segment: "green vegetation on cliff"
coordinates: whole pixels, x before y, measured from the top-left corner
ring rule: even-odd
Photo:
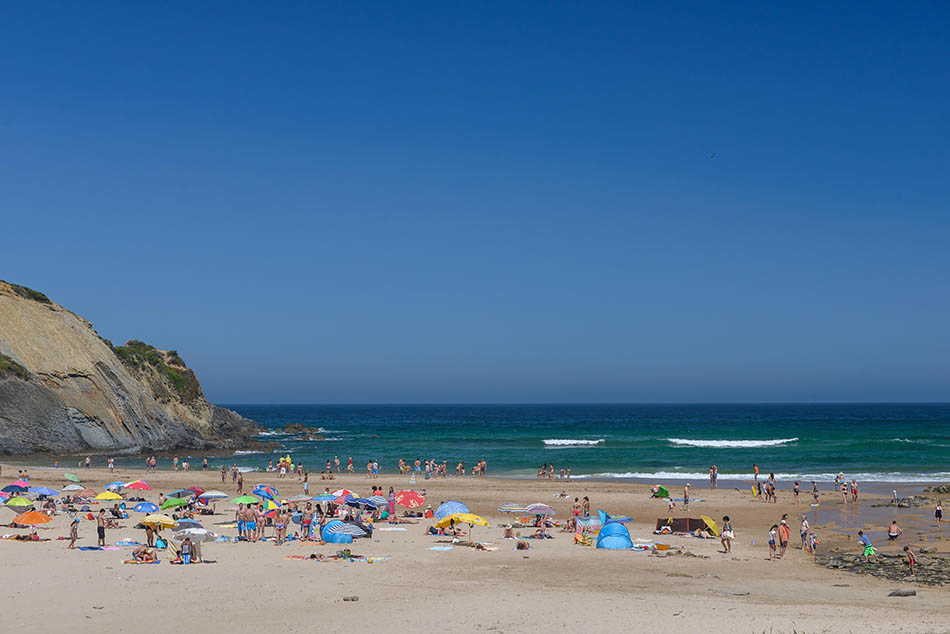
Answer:
[[[8,356],[0,354],[0,378],[5,378],[8,376],[14,376],[25,380],[29,379],[29,372],[21,365]]]
[[[11,286],[12,290],[20,296],[25,298],[47,304],[52,304],[51,300],[44,294],[28,287],[7,282]],[[0,282],[4,282],[1,279]]]
[[[165,356],[158,350],[152,346],[137,340],[129,340],[126,345],[113,348],[118,358],[128,366],[138,369],[147,364],[157,369],[169,382],[184,401],[190,401],[200,395],[200,386],[194,373],[187,369],[183,361],[176,351],[169,351]],[[169,362],[177,367],[170,367]]]

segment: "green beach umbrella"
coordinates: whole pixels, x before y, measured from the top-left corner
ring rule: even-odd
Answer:
[[[34,504],[30,499],[23,497],[19,496],[10,499],[5,503],[8,506],[22,507],[31,506]]]
[[[76,483],[80,482],[80,478],[74,474],[70,473],[64,473],[64,478],[71,481]]]
[[[181,506],[189,504],[188,500],[181,498],[170,498],[165,500],[162,504],[160,508],[163,510],[168,508],[172,508]]]
[[[236,498],[232,500],[233,503],[242,504],[255,504],[260,501],[257,497],[245,494]]]

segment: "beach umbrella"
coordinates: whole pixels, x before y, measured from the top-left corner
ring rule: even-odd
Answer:
[[[2,491],[8,493],[23,493],[28,491],[29,486],[22,486],[18,484],[14,483],[3,487]]]
[[[161,528],[173,528],[177,523],[177,521],[166,515],[158,514],[160,515],[148,515],[140,522],[143,524],[157,526]]]
[[[164,510],[170,508],[174,508],[185,505],[190,504],[188,500],[181,498],[173,498],[175,497],[166,499],[161,505],[159,509]]]
[[[156,504],[148,502],[143,502],[136,505],[133,509],[135,512],[153,513],[159,510],[159,508]]]
[[[172,498],[176,498],[181,497],[186,495],[189,496],[194,495],[194,493],[187,489],[179,489],[177,490],[171,491],[167,494]]]
[[[110,501],[115,500],[119,500],[123,499],[122,496],[110,491],[106,491],[95,496],[95,499],[100,500]]]
[[[502,505],[498,507],[498,511],[504,513],[521,513],[525,512],[526,508],[525,506],[513,502],[509,502]]]
[[[437,522],[436,526],[440,528],[444,528],[449,526],[453,520],[456,525],[464,523],[469,524],[469,539],[471,539],[472,525],[490,526],[489,522],[483,518],[477,515],[467,512],[462,513],[457,513],[449,515],[441,519]]]
[[[719,536],[719,529],[717,523],[710,517],[701,514],[701,518],[709,528],[712,532],[714,536]]]
[[[23,489],[29,488],[29,482],[26,481],[22,479],[19,479],[15,481],[10,484],[15,485],[25,488]]]
[[[462,513],[457,513],[446,516],[438,521],[436,524],[437,527],[442,528],[449,526],[454,519],[454,524],[460,524],[465,523],[471,525],[490,526],[489,522],[480,516],[467,512]]]
[[[191,528],[203,529],[203,526],[197,520],[191,519],[183,519],[179,520],[173,530],[180,531],[186,529],[193,529]]]
[[[368,500],[378,507],[388,506],[389,503],[388,498],[381,495],[371,496]]]
[[[322,528],[321,535],[322,540],[328,543],[352,543],[353,539],[351,535],[340,533],[330,532],[330,530],[341,524],[345,523],[339,520],[331,520]]]
[[[32,501],[25,497],[17,496],[18,497],[13,497],[7,500],[6,505],[13,507],[24,507],[33,505],[33,501]]]
[[[117,481],[111,483],[105,487],[103,487],[107,490],[117,490],[122,487],[126,484],[122,481]]]
[[[351,494],[344,496],[339,496],[332,501],[339,506],[347,504],[351,500],[358,497]]]
[[[358,497],[358,495],[356,492],[343,488],[344,489],[339,489],[335,491],[331,492],[334,496],[341,497],[351,496]]]
[[[346,500],[346,505],[357,508],[366,507],[371,507],[376,508],[377,506],[375,503],[368,499],[364,498],[355,498],[351,497]]]
[[[275,502],[276,501],[270,500],[262,500],[262,504],[265,510],[270,511],[275,511],[280,509],[280,505]]]
[[[223,492],[216,490],[203,492],[199,497],[205,499],[223,499],[229,497],[229,495]]]
[[[336,534],[349,535],[353,537],[363,537],[367,535],[367,532],[358,526],[345,522],[341,522],[337,524],[329,525],[325,532],[332,534]]]
[[[0,491],[0,498],[6,499],[10,497],[11,495],[10,493],[6,492]]]
[[[152,488],[148,483],[142,480],[138,480],[127,483],[124,487],[129,489],[136,490],[151,490]]]
[[[77,484],[71,484],[66,486],[61,490],[71,492],[83,490],[85,488],[81,485]]]
[[[74,474],[70,473],[66,473],[62,476],[66,479],[75,483],[76,483],[80,482],[80,478]]]
[[[175,539],[182,542],[186,537],[191,539],[192,543],[202,543],[212,541],[218,537],[218,534],[203,528],[197,527],[180,530],[176,530],[174,534]]]
[[[435,512],[436,518],[440,520],[454,514],[458,514],[469,513],[469,508],[463,503],[456,501],[447,501],[439,505]]]
[[[245,495],[240,496],[233,499],[232,502],[238,504],[255,504],[259,502],[259,498],[249,495],[245,494]]]
[[[336,496],[329,494],[320,494],[312,497],[311,500],[317,502],[325,502],[334,501],[336,498]]]
[[[28,511],[21,514],[14,518],[13,522],[20,525],[33,525],[44,524],[50,522],[52,518],[44,513],[33,511]]]
[[[59,494],[59,492],[53,489],[45,487],[30,487],[29,493],[41,496],[55,496]]]
[[[396,493],[395,498],[396,504],[411,509],[420,508],[425,502],[426,498],[420,493],[413,490],[404,490]]]
[[[262,485],[258,484],[260,485],[255,486],[252,492],[256,495],[264,498],[271,499],[276,499],[278,496],[278,490],[274,488],[267,485]]]
[[[197,496],[199,496],[205,492],[205,489],[195,486],[193,487],[189,487],[184,490],[189,491],[193,493]]]
[[[557,511],[548,505],[541,503],[535,503],[527,506],[524,511],[526,515],[554,515]]]

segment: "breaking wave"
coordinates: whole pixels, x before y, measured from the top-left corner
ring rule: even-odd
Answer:
[[[545,446],[552,447],[569,447],[573,446],[580,447],[601,445],[605,443],[605,439],[601,438],[596,440],[572,439],[546,439],[542,441]]]
[[[676,438],[668,438],[669,443],[676,445],[711,448],[752,448],[761,447],[778,446],[798,441],[797,437],[792,438],[763,440],[699,440]]]

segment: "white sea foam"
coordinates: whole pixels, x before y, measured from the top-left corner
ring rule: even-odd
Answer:
[[[797,437],[791,438],[763,440],[698,440],[678,438],[666,438],[671,444],[695,447],[714,448],[750,448],[776,446],[798,441]]]
[[[542,441],[545,446],[550,447],[577,447],[601,445],[605,443],[605,439],[601,438],[596,440],[574,439],[546,439]]]
[[[691,472],[658,471],[654,472],[611,472],[588,474],[574,474],[571,478],[584,479],[621,479],[660,480],[683,480],[708,482],[708,472]],[[950,472],[920,473],[892,472],[864,472],[846,474],[847,479],[855,479],[861,482],[923,482],[946,481],[950,476]],[[837,473],[775,473],[777,481],[826,482],[833,482]],[[718,479],[723,480],[752,482],[753,473],[720,473]]]

